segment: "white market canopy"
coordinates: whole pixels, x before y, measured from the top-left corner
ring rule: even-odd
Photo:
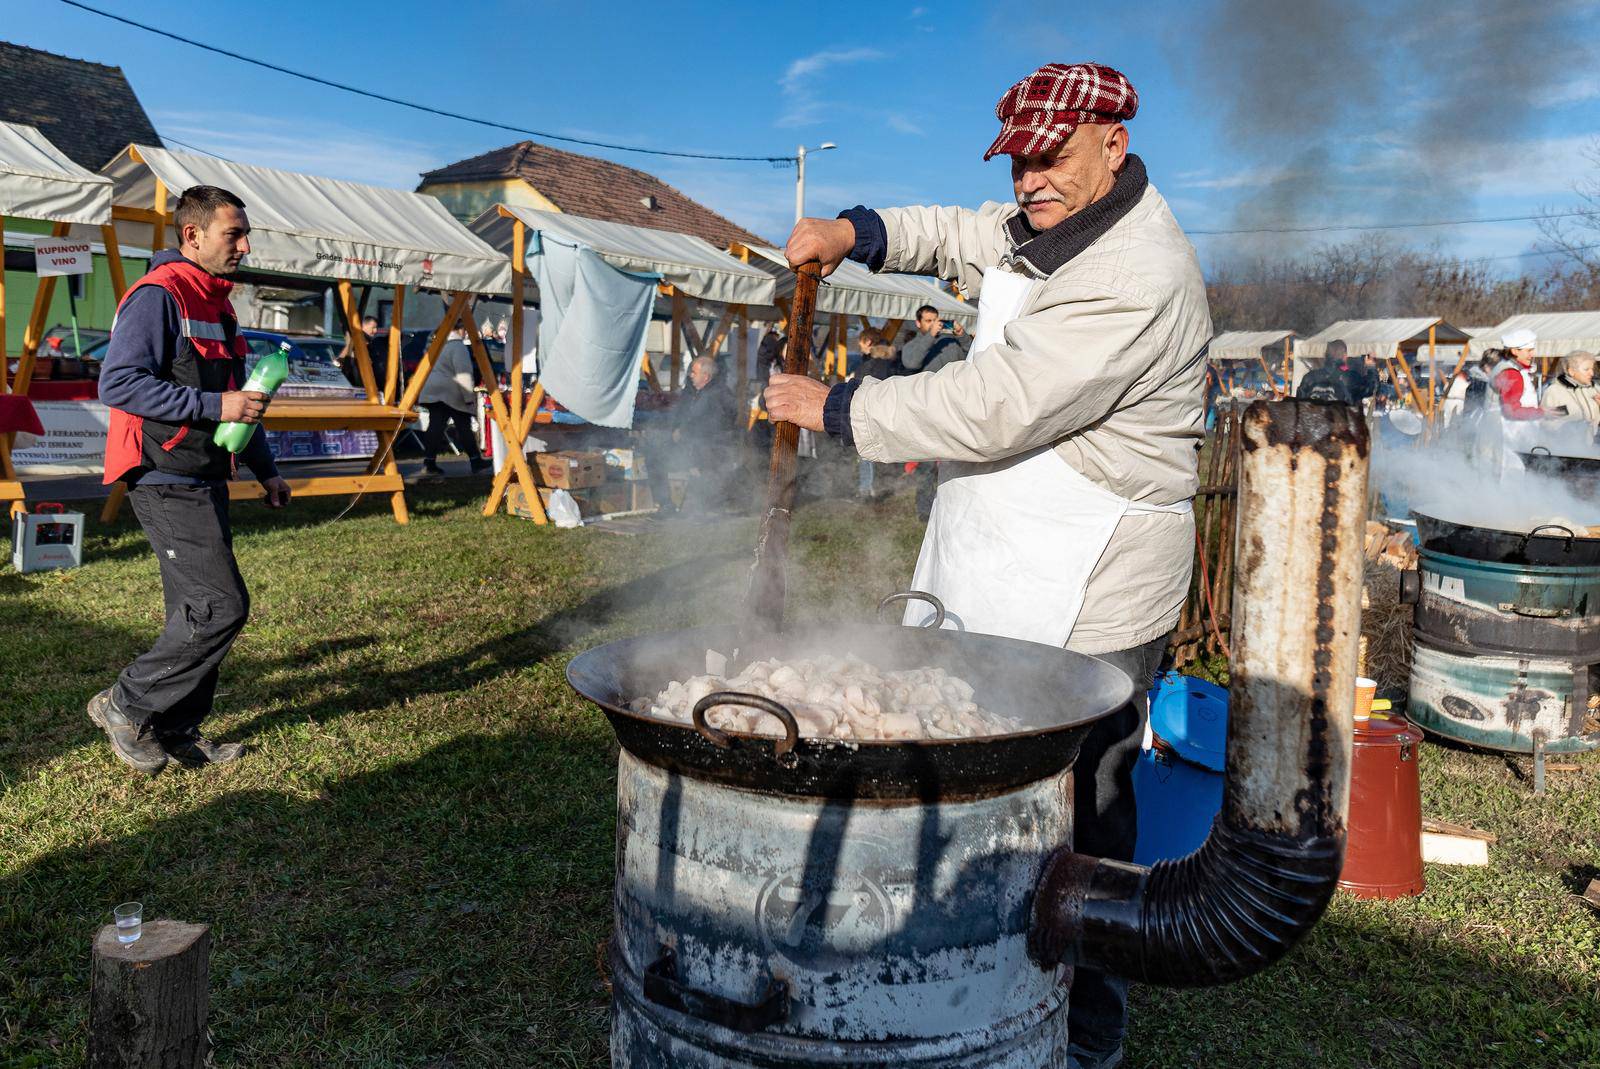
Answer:
[[[1262,350],[1268,347],[1276,347],[1279,357],[1285,340],[1293,337],[1294,332],[1289,330],[1275,331],[1233,331],[1220,334],[1213,338],[1209,347],[1209,358],[1214,361],[1256,361],[1264,356]]]
[[[925,279],[917,276],[891,273],[875,273],[858,263],[846,260],[818,286],[817,312],[911,321],[920,306],[931,305],[938,310],[941,318],[958,320],[970,326],[976,319],[977,311],[975,305],[961,301]],[[795,277],[782,251],[752,244],[748,249],[776,279],[778,296],[787,297],[794,291]]]
[[[111,223],[112,185],[109,179],[84,169],[65,155],[33,126],[0,121],[0,216],[97,226]]]
[[[251,249],[244,268],[297,276],[485,294],[509,294],[510,272],[506,260],[460,224],[437,198],[424,194],[302,174],[144,146],[129,146],[101,170],[114,183],[117,208],[154,209],[158,180],[166,189],[169,212],[184,189],[194,185],[214,185],[230,190],[244,201],[251,226]],[[118,218],[118,234],[133,243],[149,246],[151,224]],[[176,247],[176,236],[170,229],[166,247]]]
[[[1392,357],[1397,348],[1414,349],[1428,344],[1431,327],[1436,345],[1459,345],[1469,340],[1466,333],[1436,317],[1399,318],[1339,321],[1308,338],[1297,342],[1294,348],[1295,359],[1321,359],[1325,354],[1329,342],[1342,339],[1347,344],[1349,356],[1371,355],[1380,359]]]
[[[1535,354],[1540,357],[1558,357],[1577,350],[1600,352],[1600,310],[1562,313],[1534,313],[1514,315],[1496,326],[1474,336],[1469,348],[1474,353],[1501,346],[1504,333],[1516,329],[1532,329],[1536,335]]]
[[[538,256],[538,243],[543,237],[588,248],[617,269],[638,274],[654,274],[686,296],[722,304],[743,304],[751,307],[772,305],[776,284],[769,274],[744,264],[696,236],[556,212],[502,205],[483,212],[471,225],[472,232],[505,255],[512,251],[514,222],[521,221],[534,236],[528,237],[526,257]]]

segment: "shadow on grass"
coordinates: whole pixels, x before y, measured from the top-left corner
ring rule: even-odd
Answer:
[[[598,590],[583,601],[517,631],[488,638],[471,647],[394,669],[380,662],[351,671],[341,656],[379,643],[373,634],[324,640],[266,659],[235,650],[223,664],[222,684],[235,704],[248,705],[257,695],[255,681],[292,668],[297,690],[326,696],[311,702],[293,703],[245,721],[231,737],[247,739],[281,725],[310,718],[326,722],[432,694],[461,692],[506,674],[520,672],[552,656],[581,649],[620,616],[652,606],[672,591],[690,589],[709,569],[743,558],[740,552],[707,555]],[[82,710],[90,697],[115,681],[118,670],[154,642],[155,630],[90,624],[36,603],[14,605],[16,636],[9,654],[50,669],[30,698],[39,706],[65,711],[63,715],[0,718],[0,782],[14,782],[65,751],[102,738]],[[3,577],[0,593],[10,581],[21,577]]]
[[[1217,1066],[1306,1066],[1360,1069],[1453,1069],[1457,1067],[1600,1066],[1600,1005],[1585,978],[1511,963],[1492,953],[1473,952],[1454,934],[1330,914],[1282,961],[1247,981],[1222,988],[1175,990],[1135,986],[1132,990],[1127,1066],[1132,1069],[1210,1069]]]
[[[596,981],[595,947],[608,934],[614,804],[612,751],[600,736],[534,732],[458,738],[410,762],[337,782],[310,800],[262,790],[244,790],[118,839],[52,853],[0,882],[0,1064],[81,1064],[87,1005],[87,951],[105,910],[121,899],[141,898],[149,915],[213,924],[211,1027],[222,1064],[261,1066],[448,1066],[511,1064],[603,1065],[606,997]]]
[[[309,693],[325,692],[327,696],[311,703],[295,703],[283,709],[264,713],[245,722],[238,730],[241,737],[266,732],[282,724],[311,718],[323,722],[435,694],[463,692],[499,677],[523,671],[551,657],[580,651],[623,616],[655,605],[667,591],[689,589],[710,568],[744,558],[744,554],[731,552],[703,556],[600,589],[579,603],[508,634],[497,634],[463,650],[454,650],[424,662],[393,669],[378,663],[353,674],[342,668],[320,669],[314,665],[297,670],[298,686]]]

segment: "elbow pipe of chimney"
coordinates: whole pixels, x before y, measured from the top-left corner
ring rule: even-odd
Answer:
[[[1084,966],[1167,987],[1234,983],[1280,959],[1321,916],[1336,886],[1344,855],[1367,490],[1368,433],[1359,410],[1345,406],[1289,400],[1252,403],[1243,415],[1233,616],[1230,708],[1223,806],[1205,843],[1187,858],[1144,866],[1059,851],[1048,857],[1034,895],[1029,954],[1041,967]]]

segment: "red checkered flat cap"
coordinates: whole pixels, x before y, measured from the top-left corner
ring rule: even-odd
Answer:
[[[999,135],[984,155],[985,161],[999,154],[1030,156],[1045,152],[1062,144],[1080,124],[1108,124],[1129,120],[1137,113],[1138,94],[1124,74],[1110,67],[1094,63],[1052,64],[1041,67],[1011,87],[1000,100],[995,111],[1003,126]]]

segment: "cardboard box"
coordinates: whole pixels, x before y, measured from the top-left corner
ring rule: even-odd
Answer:
[[[597,517],[603,513],[595,488],[580,488],[567,490],[579,506],[580,514],[585,518]],[[507,514],[526,518],[533,518],[521,487],[514,482],[508,488],[505,495]],[[547,509],[551,494],[557,489],[566,489],[540,486],[538,490],[541,502]]]
[[[81,566],[82,537],[84,522],[84,514],[59,511],[60,506],[56,506],[57,511],[41,511],[33,513],[17,513],[12,516],[12,562],[18,572],[29,572]]]
[[[597,508],[601,514],[615,513],[633,511],[632,487],[637,484],[621,481],[605,483],[592,491],[596,496]]]
[[[648,485],[641,482],[618,482],[595,487],[568,491],[579,505],[580,512],[586,519],[610,514],[653,510],[656,505]],[[532,519],[521,487],[513,483],[507,490],[505,499],[507,514]],[[542,502],[547,505],[554,488],[540,487],[539,492]]]
[[[603,454],[609,475],[618,475],[626,481],[643,481],[647,478],[646,461],[643,453],[633,448],[609,448]]]
[[[572,490],[597,486],[605,481],[606,465],[602,453],[563,451],[551,453],[534,453],[534,462],[537,479],[542,486]]]

